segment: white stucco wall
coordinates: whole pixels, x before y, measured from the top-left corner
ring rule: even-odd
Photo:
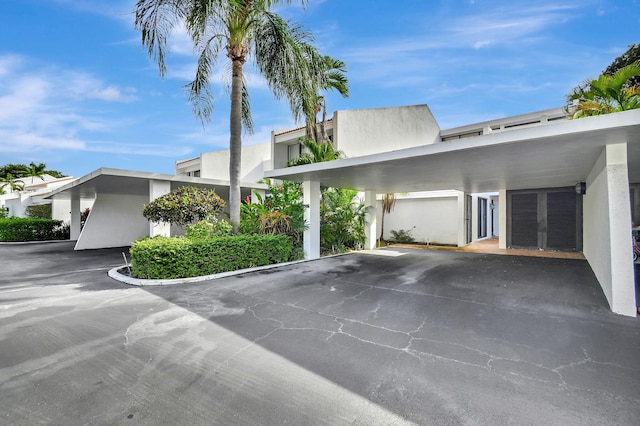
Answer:
[[[71,200],[61,199],[52,199],[52,218],[57,220],[61,220],[67,223],[69,223],[71,219]],[[93,197],[90,199],[80,199],[80,211],[83,211],[87,208],[92,208],[94,201]]]
[[[21,217],[26,217],[25,211],[26,207],[23,203],[22,197],[19,195],[14,198],[5,199],[4,204],[9,210],[8,212],[10,216]]]
[[[271,143],[265,143],[261,144],[242,146],[241,167],[241,182],[253,183],[257,182],[264,177],[264,170],[270,167],[271,161]],[[229,150],[220,150],[201,154],[201,166],[200,177],[228,181],[229,179]]]
[[[384,239],[390,238],[392,230],[410,230],[416,242],[425,243],[436,243],[458,245],[459,241],[459,223],[460,217],[458,195],[452,193],[451,195],[438,197],[404,198],[399,195],[394,208],[390,213],[385,214],[384,223]],[[377,201],[376,205],[377,217],[377,236],[380,237],[381,223],[381,201]]]
[[[76,243],[75,250],[128,246],[138,238],[149,235],[149,223],[142,215],[143,205],[149,202],[148,197],[142,196],[115,194],[98,194],[88,219]]]
[[[425,105],[387,108],[337,111],[334,114],[334,144],[337,149],[343,151],[347,157],[354,157],[425,145],[440,141],[440,129],[429,108]]]
[[[635,294],[631,245],[631,217],[626,152],[626,144],[607,145],[593,167],[586,181],[587,190],[583,200],[583,227],[584,231],[583,244],[583,252],[596,276],[613,311],[620,314],[632,316],[636,316]]]

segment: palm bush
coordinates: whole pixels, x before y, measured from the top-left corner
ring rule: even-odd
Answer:
[[[321,247],[332,252],[343,252],[352,249],[359,249],[364,245],[365,239],[365,218],[368,208],[356,198],[358,192],[354,190],[335,188],[327,188],[323,193],[321,207],[320,243]]]
[[[185,186],[177,189],[169,193],[157,198],[143,208],[143,216],[148,220],[152,222],[159,222],[175,224],[181,226],[200,221],[210,219],[221,213],[225,205],[225,201],[220,198],[213,189],[208,189]]]
[[[640,76],[640,60],[622,68],[611,75],[602,74],[596,79],[588,80],[566,97],[571,104],[567,107],[572,114],[572,118],[580,118],[630,110],[640,108],[640,87],[630,84],[633,78]]]

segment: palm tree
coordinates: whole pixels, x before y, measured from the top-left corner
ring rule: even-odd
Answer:
[[[12,175],[8,172],[4,177],[0,176],[0,188],[4,193],[4,188],[8,186],[11,192],[16,191],[22,191],[24,188],[24,183],[18,180]]]
[[[330,161],[345,157],[343,151],[335,150],[330,142],[324,142],[318,143],[310,138],[303,137],[299,139],[300,143],[307,148],[308,152],[304,152],[297,158],[290,160],[287,165],[290,166],[296,166],[315,163]]]
[[[346,64],[341,60],[328,56],[324,56],[322,66],[319,70],[320,74],[310,81],[311,84],[301,85],[298,97],[300,104],[294,116],[297,119],[304,115],[306,127],[306,137],[312,139],[316,142],[326,142],[331,143],[325,130],[326,114],[326,102],[325,97],[320,93],[331,90],[335,90],[346,99],[349,95],[348,81],[346,75]],[[317,127],[317,114],[321,111],[323,112],[319,133]]]
[[[31,177],[31,183],[33,183],[34,178],[37,177],[44,181],[43,175],[46,174],[46,165],[43,163],[39,163],[37,166],[34,162],[30,162],[29,166],[25,166],[22,174],[22,178]]]
[[[572,114],[572,118],[580,118],[617,112],[640,108],[640,87],[636,86],[631,86],[628,82],[634,77],[640,76],[640,60],[636,62],[620,69],[611,75],[602,74],[596,79],[589,80],[583,85],[573,91],[567,98],[573,104],[568,107]]]
[[[152,58],[157,61],[161,76],[165,75],[167,42],[173,28],[183,22],[193,43],[198,60],[194,80],[186,86],[195,115],[204,123],[209,120],[213,109],[213,97],[210,89],[209,80],[219,55],[224,52],[229,59],[231,68],[230,115],[230,194],[229,199],[230,219],[234,233],[239,229],[241,199],[240,194],[241,135],[243,127],[248,131],[252,130],[248,93],[243,76],[243,65],[249,57],[253,59],[257,68],[266,80],[276,98],[287,98],[292,112],[296,111],[300,93],[308,93],[313,81],[323,77],[324,58],[312,44],[312,37],[299,25],[290,23],[271,11],[276,5],[296,3],[307,4],[305,0],[137,0],[135,25],[141,32],[143,44]],[[302,92],[299,87],[308,87]]]
[[[395,205],[396,201],[395,194],[393,193],[386,193],[382,198],[382,205],[381,228],[380,239],[382,242],[383,238],[385,213],[391,213]]]

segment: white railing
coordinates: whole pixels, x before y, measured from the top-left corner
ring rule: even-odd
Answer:
[[[441,131],[441,138],[443,142],[459,139],[484,135],[492,133],[538,126],[546,125],[551,122],[562,121],[568,119],[568,114],[564,108],[557,108],[548,110],[500,119],[469,125]]]

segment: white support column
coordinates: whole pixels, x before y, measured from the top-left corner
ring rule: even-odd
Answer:
[[[463,247],[468,244],[466,240],[467,230],[467,225],[464,219],[465,215],[464,202],[465,197],[465,193],[461,191],[458,191],[458,209],[457,207],[458,215],[458,247]]]
[[[308,226],[307,230],[304,231],[303,242],[304,251],[305,255],[305,259],[316,259],[320,257],[320,183],[315,181],[303,181],[303,202],[305,206],[304,217],[305,221]]]
[[[583,251],[602,288],[613,312],[624,315],[636,316],[634,271],[631,241],[631,220],[627,154],[627,143],[606,146],[587,178],[586,193],[583,200],[584,216],[583,226],[584,232],[583,242],[584,246]]]
[[[149,203],[159,197],[169,193],[171,190],[170,182],[166,181],[149,180]],[[169,237],[171,232],[170,233],[171,225],[168,223],[160,223],[150,222],[149,227],[149,237],[162,236]]]
[[[498,215],[499,229],[498,240],[500,249],[507,249],[507,191],[504,189],[499,191],[498,200]]]
[[[377,228],[376,199],[376,192],[369,190],[364,192],[364,204],[368,210],[365,216],[365,241],[364,250],[371,250],[376,248]]]
[[[71,210],[70,213],[70,241],[78,240],[81,232],[81,220],[80,213],[81,215],[80,206],[80,198],[72,198],[70,205]]]

